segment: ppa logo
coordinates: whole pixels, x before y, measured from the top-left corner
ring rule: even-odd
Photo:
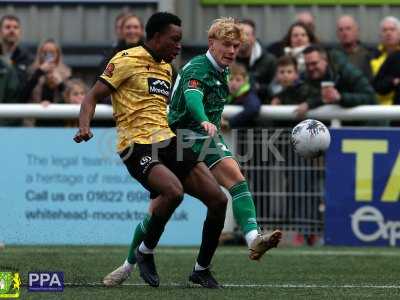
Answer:
[[[28,289],[32,292],[62,292],[64,289],[64,272],[29,272],[29,284]]]

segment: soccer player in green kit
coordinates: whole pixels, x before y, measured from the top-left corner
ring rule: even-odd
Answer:
[[[222,18],[214,21],[208,32],[208,38],[209,48],[206,54],[195,57],[184,66],[178,76],[172,92],[168,118],[169,125],[186,146],[190,144],[200,160],[204,161],[220,185],[228,190],[232,198],[234,216],[244,234],[250,252],[248,257],[253,260],[259,260],[266,251],[277,246],[282,237],[281,231],[276,230],[270,235],[259,233],[254,203],[246,180],[242,174],[239,166],[220,134],[221,116],[229,91],[227,83],[229,72],[228,66],[234,62],[244,36],[239,24],[235,22],[233,18]],[[114,286],[120,284],[128,278],[135,263],[135,254],[134,250],[141,242],[148,226],[147,216],[136,228],[128,256],[124,264],[105,277],[103,281],[106,286]],[[153,199],[150,206],[150,212],[156,203]]]
[[[232,204],[234,216],[244,234],[250,252],[249,257],[253,260],[259,260],[264,253],[270,249],[277,246],[282,237],[281,231],[276,230],[270,235],[259,233],[254,203],[246,180],[242,174],[238,163],[233,157],[220,132],[222,114],[229,92],[228,83],[229,71],[228,66],[234,62],[244,36],[239,24],[235,22],[233,18],[222,18],[214,21],[208,32],[208,39],[209,49],[205,55],[200,55],[192,59],[183,67],[178,76],[173,89],[169,109],[168,119],[171,129],[186,142],[192,140],[192,150],[199,155],[199,159],[205,162],[219,184],[228,190],[232,198]]]

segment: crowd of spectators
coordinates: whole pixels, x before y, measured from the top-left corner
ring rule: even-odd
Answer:
[[[236,63],[232,68],[229,103],[244,106],[244,112],[227,121],[227,125],[234,127],[247,127],[256,125],[258,112],[262,104],[279,105],[297,105],[296,113],[299,119],[304,118],[308,110],[326,104],[338,104],[345,107],[353,107],[358,105],[377,104],[385,105],[400,104],[400,22],[397,18],[390,16],[383,18],[379,26],[380,32],[379,45],[375,48],[367,47],[360,39],[360,27],[353,16],[343,15],[338,18],[336,24],[337,42],[335,47],[324,44],[319,37],[314,15],[306,11],[298,13],[282,39],[269,44],[257,39],[256,24],[250,19],[239,20],[247,39],[241,46]],[[21,22],[16,15],[6,15],[0,18],[0,103],[39,103],[44,106],[54,103],[80,103],[87,89],[85,83],[74,77],[73,70],[63,62],[62,47],[50,37],[38,46],[35,56],[20,45],[22,33]],[[98,69],[98,75],[103,71],[109,59],[119,51],[142,44],[144,37],[143,21],[137,16],[125,10],[116,17],[114,25],[116,40],[112,46],[111,51],[103,53],[104,57]],[[55,122],[26,120],[22,123],[28,126],[50,126],[64,124],[66,122]],[[0,120],[0,126],[22,125],[20,121]],[[111,99],[104,99],[103,103],[110,104]],[[76,92],[80,97],[73,96]]]
[[[244,60],[240,56],[237,63],[243,63],[248,72],[252,89],[256,91],[261,100],[262,104],[279,105],[297,105],[296,114],[299,119],[304,118],[307,111],[325,104],[337,104],[344,107],[354,107],[360,105],[383,105],[400,104],[400,21],[396,18],[391,16],[383,18],[379,25],[380,37],[380,44],[375,48],[366,46],[360,39],[360,28],[355,18],[349,15],[341,15],[336,22],[337,46],[327,45],[317,36],[318,30],[315,23],[315,19],[310,12],[300,12],[296,17],[282,40],[274,42],[264,49],[254,35],[256,30],[251,31],[252,35],[248,44],[244,44],[241,51],[249,53],[249,45],[260,48],[257,52],[268,58],[268,63],[257,63],[252,67],[250,59]],[[251,20],[241,20],[243,28],[247,33]],[[281,125],[292,126],[291,122],[275,122]],[[254,113],[253,118],[247,125],[252,126],[254,119]],[[373,125],[389,125],[384,122]],[[259,75],[273,73],[273,76]],[[261,86],[264,92],[260,93]]]

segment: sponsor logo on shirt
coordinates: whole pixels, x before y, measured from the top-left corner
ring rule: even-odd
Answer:
[[[170,85],[168,82],[161,79],[153,78],[149,77],[148,80],[149,94],[155,94],[162,95],[168,97],[169,97],[170,93]]]
[[[192,80],[189,80],[188,84],[188,88],[197,89],[200,87],[200,81],[199,81],[195,79],[190,79]]]
[[[150,156],[145,156],[143,157],[142,157],[140,161],[140,165],[142,165],[142,166],[149,163],[152,159]]]

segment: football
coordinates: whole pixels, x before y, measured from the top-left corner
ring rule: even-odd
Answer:
[[[330,134],[328,128],[324,124],[317,120],[308,119],[301,122],[294,127],[292,131],[291,138],[291,142],[294,149],[296,153],[305,158],[309,159],[318,157],[322,155],[329,147],[331,139]]]

